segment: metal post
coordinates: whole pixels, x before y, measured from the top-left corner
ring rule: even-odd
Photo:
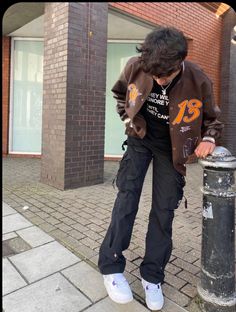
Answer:
[[[204,169],[203,184],[203,210],[202,233],[201,275],[200,282],[197,288],[200,299],[200,307],[202,311],[213,312],[236,312],[235,275],[235,198],[236,194],[232,187],[234,183],[234,171],[236,168],[236,160],[226,148],[218,146],[211,155],[204,159],[200,159],[199,162]]]

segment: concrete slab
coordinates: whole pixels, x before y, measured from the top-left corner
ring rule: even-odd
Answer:
[[[14,256],[9,257],[14,264],[17,268],[22,274],[30,283],[50,275],[62,269],[64,269],[80,261],[80,259],[62,245],[55,241],[47,244],[30,250]]]
[[[165,301],[164,306],[162,310],[164,312],[187,312],[187,310],[174,303],[174,302],[165,297]]]
[[[10,232],[12,233],[4,234],[2,237],[2,241],[8,240],[14,238],[18,237],[16,236],[18,235],[14,232]]]
[[[4,241],[3,241],[2,245],[3,257],[8,257],[12,256],[16,254],[19,254],[23,252],[31,249],[31,246],[24,241],[21,237],[17,236],[17,237]]]
[[[9,206],[9,205],[3,202],[2,205],[3,203],[3,217],[9,215],[17,213],[17,211]]]
[[[17,231],[17,234],[23,239],[31,246],[33,247],[37,247],[47,243],[56,240],[50,236],[37,227],[35,226],[32,227]]]
[[[4,312],[54,312],[52,311],[61,312],[78,312],[91,305],[91,302],[79,291],[74,287],[61,275],[61,274],[57,273],[53,275],[35,283],[31,285],[25,287],[13,293],[3,297],[3,306]]]
[[[32,223],[31,223],[21,215],[17,213],[18,214],[13,214],[3,217],[3,234],[4,234],[15,231],[32,226]]]
[[[95,304],[91,307],[85,310],[87,312],[133,312],[148,312],[149,310],[135,300],[127,304],[118,304],[114,302],[108,297],[104,299]]]
[[[78,288],[93,302],[96,302],[107,296],[107,293],[104,286],[103,285],[103,278],[101,274],[85,262],[81,262],[73,266],[62,271],[63,276],[64,275]]]
[[[16,290],[22,287],[28,285],[9,261],[7,258],[3,259],[3,296]]]
[[[164,305],[162,310],[160,311],[165,312],[187,312],[187,310],[186,310],[175,303],[167,298],[165,295],[165,293],[163,293],[164,295]],[[145,292],[143,288],[140,280],[138,280],[136,281],[130,285],[133,292],[134,293],[138,296],[145,306]]]

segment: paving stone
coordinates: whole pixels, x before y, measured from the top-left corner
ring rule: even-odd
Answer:
[[[53,217],[49,217],[48,219],[47,217],[47,222],[53,225],[55,225],[61,223],[61,221]]]
[[[50,235],[56,239],[60,239],[59,240],[63,238],[68,236],[68,234],[64,232],[59,229],[54,229],[56,230],[50,231]]]
[[[188,272],[184,270],[182,271],[181,272],[177,274],[177,276],[191,284],[196,286],[199,281],[199,278],[195,275]]]
[[[52,241],[55,239],[53,238],[37,227],[36,226],[32,226],[32,227],[25,229],[17,231],[17,234],[29,244],[30,246],[35,247],[39,246]]]
[[[18,214],[13,214],[3,217],[3,234],[15,231],[32,226],[32,224],[22,216],[21,215],[17,213]]]
[[[77,223],[75,222],[77,221],[70,218],[66,217],[62,219],[61,220],[61,221],[68,225],[71,225]]]
[[[197,287],[189,284],[185,285],[181,290],[181,292],[182,292],[192,298],[194,298],[197,294]]]
[[[89,257],[89,261],[90,261],[97,266],[98,266],[98,258],[99,258],[98,254],[94,256],[90,258]]]
[[[140,256],[136,253],[137,249],[136,248],[135,252],[129,250],[125,250],[123,253],[125,257],[126,258],[130,261],[132,261],[138,258]]]
[[[4,234],[2,237],[2,241],[8,240],[13,238],[17,237],[17,234],[14,232],[10,232],[12,233]]]
[[[77,250],[75,249],[79,246],[81,246],[80,242],[75,238],[68,235],[64,237],[62,237],[60,238],[60,242],[67,248],[69,248],[73,250]]]
[[[80,232],[75,230],[74,228],[73,230],[69,231],[68,234],[73,237],[77,240],[80,240],[86,236],[84,235],[88,232],[85,232],[85,234],[80,233]]]
[[[68,311],[71,312],[78,312],[82,310],[91,305],[91,302],[78,290],[74,287],[61,275],[61,274],[57,273],[53,275],[35,283],[25,287],[11,294],[7,295],[3,298],[3,308],[5,312],[17,312],[21,311],[28,312],[37,312],[41,311],[46,312],[53,312],[51,311],[62,312]]]
[[[38,216],[34,216],[36,217],[31,218],[31,222],[35,224],[35,225],[39,225],[44,223],[45,221],[41,218]]]
[[[182,269],[172,264],[173,263],[168,263],[165,268],[166,271],[173,274],[174,275],[180,272]]]
[[[9,258],[14,265],[22,274],[29,282],[33,282],[56,272],[80,261],[80,259],[73,254],[64,247],[57,242],[55,241],[30,250],[17,255],[11,256]]]
[[[114,302],[108,297],[104,299],[95,304],[91,307],[85,310],[87,312],[111,312],[145,312],[149,311],[148,309],[135,300],[127,304],[118,304]]]
[[[35,217],[35,214],[30,211],[25,211],[27,212],[22,211],[21,214],[29,220],[32,220],[30,219]]]
[[[168,272],[165,272],[165,279],[166,283],[170,284],[171,285],[177,289],[179,289],[183,287],[187,283],[186,280],[184,280],[180,278],[182,276],[178,275],[178,277]]]
[[[96,232],[95,232],[91,230],[87,230],[87,231],[83,233],[83,234],[92,239],[97,241],[98,243],[99,239],[102,240],[103,240],[103,237]]]
[[[201,268],[201,259],[199,259],[192,264],[198,267]]]
[[[59,212],[55,212],[51,214],[54,218],[59,219],[59,220],[65,217],[65,215]]]
[[[79,216],[78,221],[80,224],[86,226],[92,222],[88,219],[82,218],[84,217]]]
[[[60,204],[60,206],[62,206],[64,208],[69,208],[71,205],[67,203],[62,201]]]
[[[171,300],[182,307],[187,307],[190,301],[189,297],[188,297],[180,292],[175,288],[171,286],[166,283],[162,284],[163,292],[167,298]]]
[[[134,274],[137,278],[141,279],[140,271],[139,266],[138,268],[134,270],[130,273],[132,273],[133,276]]]
[[[35,213],[38,214],[36,215],[43,219],[45,219],[45,220],[49,218],[50,216],[48,213],[42,211]]]
[[[131,290],[136,294],[143,300],[141,300],[144,304],[145,302],[145,293],[141,283],[141,279],[139,278],[137,278],[134,282],[130,283]]]
[[[136,259],[133,261],[131,262],[133,263],[139,267],[143,260],[143,258],[138,257],[140,258]]]
[[[171,262],[172,264],[177,266],[193,274],[197,274],[200,270],[199,267],[198,267],[183,260],[178,258],[175,259],[175,260]]]
[[[136,260],[136,259],[141,257],[142,259],[144,256],[145,252],[144,248],[138,247],[139,248],[135,248],[133,251],[133,253],[137,255],[137,258],[132,260],[131,259],[133,258],[128,259],[131,261]]]
[[[52,225],[46,222],[45,222],[41,224],[39,224],[39,227],[43,230],[48,233],[54,230],[57,230],[55,229],[57,228]]]
[[[72,229],[73,228],[63,223],[61,223],[56,225],[55,226],[55,227],[61,230],[66,233],[70,232]]]
[[[199,259],[199,256],[195,256],[193,253],[193,252],[186,253],[176,249],[175,249],[172,251],[173,255],[174,255],[179,258],[186,261],[187,262],[192,263]]]
[[[131,262],[128,260],[126,260],[126,268],[125,266],[126,271],[131,272],[136,269],[137,269],[137,265],[132,262]]]
[[[36,213],[40,212],[42,208],[40,207],[38,207],[30,206],[29,210],[34,213]],[[19,212],[20,212],[20,211],[19,210]]]
[[[105,288],[103,285],[103,278],[101,274],[89,265],[83,261],[66,269],[62,271],[63,275],[65,276],[78,288],[93,302],[96,302],[107,296],[107,293]]]
[[[97,256],[97,252],[96,252],[92,249],[80,243],[75,247],[75,250],[85,258],[85,259],[89,259],[95,256],[96,254]]]
[[[3,296],[16,290],[27,285],[26,281],[21,276],[14,267],[9,261],[8,259],[4,258],[3,259]]]
[[[187,312],[186,309],[183,308],[173,302],[167,298],[165,298],[165,301],[163,309],[160,311],[167,312]]]
[[[22,239],[22,238],[18,236],[5,241],[4,241],[2,245],[3,257],[13,255],[18,254],[24,251],[30,250],[31,248],[31,246]]]
[[[101,245],[97,242],[87,237],[82,239],[81,238],[80,243],[81,243],[93,249],[94,249],[99,246]]]
[[[103,231],[103,228],[100,228],[102,227],[96,224],[92,223],[90,225],[89,223],[87,227],[93,231],[96,232],[100,233],[99,232]]]
[[[3,213],[2,215],[3,217],[9,215],[17,213],[18,212],[7,204],[3,202]]]

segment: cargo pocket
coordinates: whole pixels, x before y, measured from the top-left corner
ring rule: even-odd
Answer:
[[[138,186],[138,182],[139,172],[138,167],[137,169],[134,161],[126,151],[120,163],[120,166],[118,170],[116,180],[116,184],[117,188],[121,191],[132,190],[136,189]]]

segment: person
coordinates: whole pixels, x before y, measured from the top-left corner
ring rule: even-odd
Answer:
[[[152,201],[146,238],[145,254],[140,267],[141,282],[145,292],[146,303],[149,309],[156,310],[161,309],[164,303],[161,286],[164,281],[164,271],[170,257],[172,249],[172,225],[175,209],[179,206],[183,196],[183,190],[185,185],[186,163],[189,156],[195,152],[196,156],[203,158],[212,153],[216,145],[216,141],[220,138],[223,125],[218,119],[220,110],[214,102],[212,82],[199,66],[185,59],[188,51],[187,40],[182,31],[172,27],[159,27],[148,34],[141,46],[136,48],[141,55],[130,58],[118,80],[113,87],[112,91],[117,102],[117,111],[125,126],[125,133],[127,137],[127,148],[120,163],[116,179],[118,192],[114,205],[110,224],[99,251],[98,267],[104,278],[104,284],[110,298],[116,302],[121,303],[130,302],[133,298],[132,292],[128,283],[123,274],[125,268],[126,260],[122,252],[129,247],[134,223],[138,209],[139,201],[145,176],[151,161],[153,162]]]

